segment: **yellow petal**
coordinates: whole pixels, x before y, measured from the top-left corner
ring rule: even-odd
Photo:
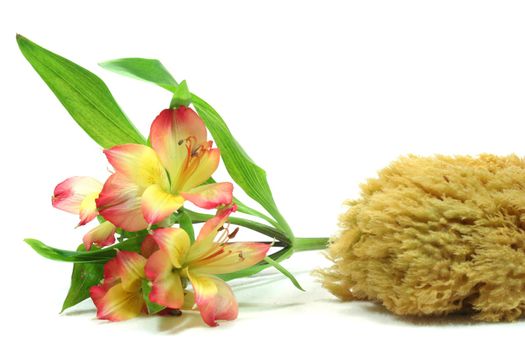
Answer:
[[[141,281],[145,276],[144,268],[146,264],[146,259],[138,253],[126,251],[119,251],[117,254],[117,258],[120,265],[120,275],[122,286],[125,290],[132,291],[140,289]]]
[[[220,150],[216,148],[214,149],[210,149],[189,158],[188,162],[185,166],[181,173],[180,178],[176,186],[176,190],[186,192],[202,184],[209,179],[218,167],[220,160]]]
[[[87,195],[85,197],[80,204],[79,211],[80,220],[79,225],[80,226],[84,225],[94,219],[98,214],[97,206],[96,204],[96,200],[99,196],[99,192],[95,192]]]
[[[96,298],[93,297],[94,291],[101,288],[98,286],[92,288],[92,296],[97,308],[97,317],[100,319],[104,319],[112,321],[123,321],[140,315],[145,304],[142,295],[140,291],[130,292],[124,289],[122,284],[120,283],[112,287],[104,294]]]
[[[246,242],[237,242],[239,243],[224,244],[217,253],[210,257],[195,261],[191,263],[191,270],[197,273],[212,274],[224,274],[239,271],[252,266],[263,260],[267,253],[270,247],[270,244]]]
[[[174,195],[162,189],[160,185],[155,184],[148,187],[144,192],[142,196],[142,212],[145,219],[150,225],[162,221],[182,206],[184,202],[184,198],[179,195]]]
[[[177,228],[160,228],[153,231],[153,237],[159,246],[161,250],[167,253],[173,266],[179,268],[185,263],[187,254],[190,248],[191,243],[188,234],[183,229]]]
[[[138,186],[142,191],[152,184],[159,184],[165,188],[169,188],[169,184],[166,172],[154,150],[148,146],[136,144],[125,144],[116,146],[104,151],[109,161],[114,168],[116,172],[123,175]]]

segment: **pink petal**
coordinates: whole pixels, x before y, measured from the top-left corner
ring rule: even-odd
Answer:
[[[238,305],[231,289],[223,280],[214,276],[197,274],[189,272],[188,275],[194,290],[195,300],[200,312],[202,318],[206,324],[213,327],[218,325],[217,320],[233,320],[237,318],[238,312]]]
[[[152,254],[158,250],[159,248],[152,235],[147,235],[143,241],[141,245],[141,253],[145,258],[149,258]]]
[[[115,235],[116,228],[111,222],[107,221],[100,224],[94,228],[84,235],[83,240],[84,245],[86,250],[89,251],[94,243],[100,247],[111,245],[115,242]]]
[[[181,192],[180,194],[187,200],[204,209],[212,209],[222,205],[227,205],[231,203],[233,199],[232,190],[233,192],[233,185],[227,181],[222,183],[215,183],[203,185],[192,189],[187,192]]]
[[[152,282],[152,289],[149,296],[151,301],[164,306],[175,309],[178,309],[182,307],[184,303],[184,292],[180,276],[178,271],[173,269],[169,256],[161,250],[160,250],[151,255],[147,262],[145,269],[147,278]]]
[[[149,226],[143,216],[141,206],[141,191],[139,187],[123,175],[116,173],[109,177],[104,186],[96,202],[100,214],[107,220],[111,222],[116,226],[130,232],[141,231]]]
[[[67,179],[56,186],[52,199],[52,205],[56,208],[75,214],[80,214],[81,204],[87,196],[95,197],[102,190],[102,184],[97,180],[93,178],[84,176],[76,176]],[[88,205],[87,201],[85,205]]]

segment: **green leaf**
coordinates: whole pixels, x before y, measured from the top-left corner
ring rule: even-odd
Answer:
[[[251,159],[234,138],[223,119],[210,105],[196,95],[192,93],[192,101],[197,111],[205,123],[221,151],[221,155],[228,171],[233,180],[253,199],[263,206],[278,223],[278,227],[289,239],[293,240],[293,233],[288,224],[277,208],[267,181],[265,171],[261,168]],[[103,63],[103,67],[117,73],[128,75],[153,83],[170,91],[174,92],[178,84],[162,65],[159,61],[134,58],[128,59],[124,58]],[[158,74],[148,74],[149,69],[154,69]],[[162,71],[157,69],[158,64],[163,67]],[[172,84],[165,84],[170,80]],[[161,74],[164,70],[165,74]]]
[[[190,216],[185,209],[181,209],[183,210],[180,210],[180,216],[178,217],[180,228],[181,228],[186,231],[186,232],[189,236],[191,244],[195,241],[195,238],[193,224],[192,220]]]
[[[140,251],[141,244],[147,234],[139,234],[137,237],[131,238],[117,244],[99,250],[81,251],[72,251],[64,250],[48,246],[39,240],[33,239],[25,239],[24,241],[34,249],[37,253],[46,258],[58,261],[80,263],[104,263],[116,256],[117,250],[133,251],[136,252]]]
[[[79,264],[75,263],[73,267],[71,278],[70,288],[64,301],[61,312],[62,312],[71,307],[90,297],[89,289],[100,282],[103,277],[103,263],[89,263]],[[85,251],[84,245],[80,245],[77,251]],[[97,249],[99,248],[93,247],[92,249]]]
[[[149,281],[145,280],[142,280],[142,289],[143,297],[147,307],[148,313],[149,315],[155,314],[165,309],[165,307],[156,303],[152,302],[149,297],[152,288]]]
[[[191,102],[191,97],[192,97],[188,87],[186,81],[184,80],[177,86],[174,93],[170,104],[170,108],[177,108],[181,106],[189,106]]]
[[[137,130],[125,115],[116,102],[104,82],[94,74],[74,63],[58,55],[39,46],[21,35],[16,36],[17,41],[21,52],[82,129],[103,148],[108,148],[118,144],[131,143],[146,143],[145,139]]]
[[[208,104],[197,96],[193,94],[192,102],[200,116],[205,122],[220,150],[225,166],[233,180],[253,199],[269,212],[278,223],[279,227],[288,238],[293,239],[293,234],[291,229],[284,218],[279,211],[276,205],[266,178],[266,172],[256,164],[251,159],[242,148],[235,139],[224,121],[216,111]]]
[[[270,265],[275,268],[280,272],[287,277],[288,277],[295,287],[304,292],[305,291],[301,286],[297,280],[293,275],[281,265],[277,262],[269,257],[265,257],[264,260],[266,262]]]
[[[126,76],[154,83],[159,86],[172,92],[176,92],[177,83],[161,62],[155,59],[135,58],[124,58],[98,63],[101,67],[113,72]]]

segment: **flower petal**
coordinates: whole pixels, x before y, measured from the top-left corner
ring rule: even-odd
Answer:
[[[85,197],[91,194],[98,193],[102,190],[102,185],[99,181],[93,178],[84,176],[75,176],[65,180],[56,186],[54,192],[52,199],[52,205],[56,208],[75,214],[79,214],[81,204]]]
[[[155,184],[159,184],[168,189],[169,184],[166,172],[154,150],[148,146],[136,144],[126,144],[116,146],[104,151],[109,161],[117,173],[120,173],[138,186],[142,191],[150,185]]]
[[[177,270],[173,270],[173,266],[167,253],[161,250],[159,250],[149,257],[145,268],[146,276],[152,283],[152,288],[149,297],[151,301],[164,306],[175,309],[181,308],[184,304],[185,298],[180,275]]]
[[[120,281],[120,265],[118,259],[115,257],[104,264],[104,268],[103,274],[104,278],[100,287],[105,291],[106,291]]]
[[[232,190],[233,192],[233,185],[227,181],[222,183],[215,183],[203,185],[189,190],[188,192],[181,192],[180,194],[187,200],[204,209],[212,209],[222,205],[226,205],[231,203],[233,199]]]
[[[239,271],[252,266],[264,259],[270,247],[270,244],[246,242],[238,242],[224,245],[221,249],[220,253],[209,258],[197,261],[191,264],[191,268],[194,273],[214,274],[224,274]]]
[[[115,242],[115,238],[114,234],[117,228],[109,221],[105,221],[94,228],[84,235],[83,240],[84,245],[86,250],[89,251],[94,243],[98,246],[102,247],[110,245]]]
[[[140,315],[143,309],[145,304],[140,290],[132,292],[130,292],[124,289],[122,284],[119,283],[112,287],[106,292],[99,286],[90,287],[90,295],[97,308],[97,317],[100,319],[105,319],[111,321],[123,321]]]
[[[222,209],[217,212],[216,216],[206,221],[206,222],[202,227],[196,239],[196,241],[191,247],[186,260],[189,262],[202,259],[211,251],[215,250],[215,245],[214,240],[219,230],[223,227],[229,216],[233,212],[237,209],[236,204]]]
[[[139,231],[148,227],[148,224],[143,216],[141,206],[141,192],[139,187],[123,175],[117,173],[110,176],[106,182],[96,202],[100,214],[107,220],[111,222],[118,227],[131,232]]]
[[[172,264],[175,268],[180,268],[184,263],[191,244],[188,234],[183,229],[177,228],[160,228],[153,231],[153,237],[159,246],[161,250],[167,253]]]
[[[151,281],[153,281],[158,278],[159,278],[168,273],[173,269],[173,265],[170,260],[169,256],[166,252],[161,250],[158,250],[152,254],[148,259],[144,269],[146,278]]]
[[[174,110],[168,109],[164,110],[159,114],[151,125],[150,136],[150,141],[160,160],[169,173],[172,180],[178,178],[188,155],[193,149],[188,152],[186,141],[192,137],[192,147],[197,147],[206,142],[207,136],[205,125],[201,118],[191,109],[182,106]]]
[[[220,161],[220,150],[216,148],[204,151],[200,154],[190,157],[182,173],[178,182],[175,186],[175,190],[188,191],[195,187],[200,185],[207,181],[217,169]]]
[[[237,210],[237,205],[233,205],[222,209],[218,211],[214,217],[206,221],[206,222],[201,229],[197,238],[196,239],[197,241],[206,240],[213,236],[213,240],[218,231],[225,223],[228,219],[231,214]]]
[[[162,189],[160,185],[155,184],[148,187],[144,192],[142,196],[142,204],[141,204],[143,216],[149,224],[157,223],[165,219],[184,204],[184,198],[178,195],[174,195]]]
[[[120,266],[120,273],[121,283],[124,290],[131,291],[140,290],[141,279],[145,278],[145,273],[144,271],[147,260],[139,254],[134,252],[124,251],[118,251],[117,256]]]
[[[147,235],[143,241],[141,245],[141,255],[145,257],[145,258],[149,258],[152,254],[158,250],[159,248],[157,244],[153,238],[152,235]]]
[[[193,273],[190,271],[188,275],[194,290],[195,301],[199,309],[201,316],[205,323],[211,326],[218,326],[216,320],[234,320],[238,314],[238,305],[231,289],[223,280],[214,276],[204,275]]]
[[[79,211],[80,221],[78,227],[84,225],[94,219],[98,214],[98,212],[96,204],[96,200],[99,196],[99,192],[95,192],[85,196],[81,203],[79,207]]]

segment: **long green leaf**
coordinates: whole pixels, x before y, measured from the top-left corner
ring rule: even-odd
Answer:
[[[36,239],[25,239],[24,241],[34,249],[37,253],[46,258],[53,260],[65,262],[84,263],[104,263],[116,256],[117,250],[133,251],[138,252],[146,234],[141,234],[133,238],[128,239],[122,242],[100,250],[82,251],[69,251],[51,247]]]
[[[288,277],[295,287],[302,291],[305,291],[299,283],[293,274],[291,273],[276,261],[269,257],[265,257],[264,260],[266,262],[287,277]]]
[[[216,111],[207,103],[192,93],[192,102],[200,116],[205,122],[220,150],[223,161],[228,172],[232,178],[250,197],[256,201],[272,215],[278,223],[280,228],[289,238],[293,238],[293,234],[291,229],[284,218],[279,211],[273,198],[272,193],[266,178],[266,172],[251,160],[251,159],[235,139],[224,121]]]
[[[73,267],[70,286],[69,290],[63,304],[61,312],[75,305],[90,297],[89,289],[100,282],[103,277],[103,263],[85,263],[81,264],[75,263]],[[85,251],[84,245],[80,245],[77,251]],[[99,250],[95,247],[92,247],[92,249]]]
[[[277,208],[267,181],[265,171],[256,164],[251,159],[234,138],[223,119],[210,105],[196,95],[192,93],[192,101],[197,111],[206,124],[219,148],[226,167],[231,177],[249,196],[260,204],[270,213],[277,222],[279,227],[289,239],[293,239],[293,232]],[[105,68],[117,73],[129,75],[153,83],[170,91],[174,91],[177,85],[173,78],[162,65],[160,61],[134,58],[129,59],[124,58],[119,60],[108,61],[100,64]],[[161,77],[157,74],[150,74],[150,71],[166,74]],[[169,80],[173,80],[171,86],[165,86]]]
[[[132,124],[117,104],[104,82],[94,74],[78,65],[58,55],[39,46],[21,35],[16,36],[17,41],[21,52],[82,129],[103,148],[107,148],[124,143],[146,143],[145,139]]]
[[[155,59],[135,58],[125,58],[123,59],[118,59],[99,63],[100,66],[106,69],[123,75],[150,82],[153,82],[161,87],[174,93],[178,84],[161,62]]]

